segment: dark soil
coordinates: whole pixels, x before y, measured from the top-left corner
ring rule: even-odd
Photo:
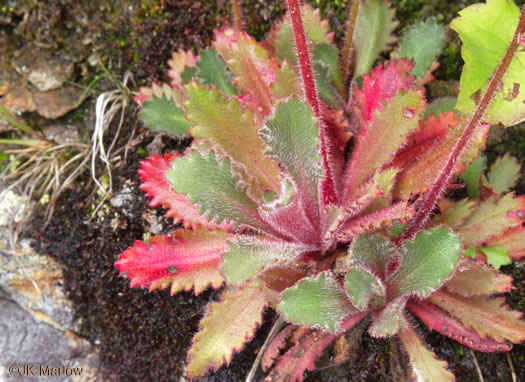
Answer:
[[[186,354],[206,304],[218,296],[218,292],[208,290],[198,296],[184,292],[171,297],[167,291],[149,292],[129,287],[129,282],[120,278],[114,264],[119,255],[137,240],[141,240],[149,224],[143,217],[152,213],[138,185],[137,167],[144,157],[134,152],[114,171],[115,191],[128,179],[133,185],[135,202],[129,216],[110,207],[105,211],[105,217],[88,222],[90,209],[96,201],[87,176],[60,198],[53,218],[48,225],[44,225],[43,211],[38,210],[27,234],[35,239],[35,246],[40,253],[48,254],[63,264],[66,287],[82,325],[80,334],[99,347],[105,376],[117,381],[177,381],[186,363]],[[147,84],[152,80],[165,80],[166,62],[172,51],[180,48],[197,50],[207,45],[212,37],[212,29],[229,21],[229,1],[164,0],[161,7],[144,8],[139,1],[122,0],[109,2],[107,10],[98,13],[94,0],[92,21],[96,23],[98,17],[103,18],[95,46],[101,57],[118,80],[127,68],[134,72],[139,84]],[[331,363],[332,354],[330,350],[318,363],[319,369],[309,374],[307,381],[397,381],[396,363],[389,358],[395,353],[403,361],[405,356],[396,353],[397,345],[395,341],[381,341],[365,336],[350,360],[336,366]],[[447,360],[459,381],[478,381],[470,350],[438,334],[428,334],[421,325],[421,333],[440,357]],[[265,323],[254,338],[232,362],[204,379],[208,381],[240,381],[244,379],[271,326],[274,313],[269,310],[265,315]],[[440,13],[444,22],[448,22],[460,6],[474,1],[445,1],[393,0],[402,23],[399,33],[418,18]],[[280,0],[260,1],[244,0],[246,29],[260,39],[265,37],[273,22],[284,13]],[[505,354],[484,354],[475,352],[486,382],[511,381],[510,373]],[[516,147],[512,154],[525,159],[523,126],[504,134],[490,146],[489,160]],[[460,64],[456,38],[450,37],[443,56],[443,66],[437,74],[441,80],[458,79]],[[312,4],[322,7],[324,14],[329,17],[338,42],[342,37],[346,1],[316,1]],[[508,300],[515,309],[525,310],[525,274],[518,264],[503,268],[505,272],[514,276],[516,289]],[[517,376],[525,375],[525,346],[515,346],[511,354]],[[51,5],[58,10],[64,20],[73,20],[67,10],[70,0],[53,0]],[[136,115],[131,112],[120,140],[122,145],[129,139]],[[88,120],[93,117],[83,108],[74,118]],[[168,151],[181,147],[170,140],[164,148]],[[130,4],[140,10],[133,13],[122,12]],[[6,14],[16,23],[21,21],[20,14]],[[13,27],[4,27],[3,33],[14,33]],[[166,220],[163,225],[166,232],[173,228]],[[88,84],[91,78],[83,78],[81,82]],[[151,137],[140,144],[144,148]],[[517,190],[524,193],[522,182]],[[157,208],[156,213],[160,216],[164,213]]]

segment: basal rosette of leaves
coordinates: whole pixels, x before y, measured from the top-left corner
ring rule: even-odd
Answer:
[[[262,44],[240,30],[226,27],[216,31],[213,45],[196,56],[190,52],[178,51],[169,62],[171,83],[142,88],[136,99],[142,106],[141,118],[150,127],[178,137],[192,136],[193,141],[183,154],[154,155],[140,164],[141,189],[151,198],[150,206],[163,206],[175,224],[183,224],[170,235],[157,235],[126,250],[115,265],[136,287],[170,289],[172,294],[185,290],[200,293],[207,288],[223,288],[220,300],[210,303],[189,352],[187,374],[191,379],[228,362],[257,331],[265,307],[275,308],[290,324],[272,340],[261,362],[271,381],[300,381],[326,347],[362,320],[369,320],[369,333],[376,337],[399,336],[409,356],[412,370],[419,381],[454,380],[446,365],[425,346],[412,324],[415,315],[432,329],[479,351],[504,351],[525,339],[525,326],[520,313],[509,310],[499,295],[512,289],[512,279],[492,267],[503,259],[517,259],[525,255],[524,198],[507,192],[515,181],[516,167],[508,157],[486,176],[472,163],[484,145],[490,125],[479,122],[474,130],[467,109],[463,118],[450,111],[423,118],[427,104],[422,84],[431,80],[443,33],[436,23],[422,23],[414,29],[440,37],[424,53],[414,47],[415,35],[406,35],[390,61],[364,74],[361,87],[346,88],[340,57],[327,23],[307,4],[299,11],[297,1],[289,1],[290,12]],[[395,42],[393,12],[385,1],[373,0],[361,4],[356,22],[355,65],[360,75],[369,71],[377,56]],[[435,201],[446,193],[450,177],[462,175],[470,190],[468,200],[439,199],[439,212],[430,220]],[[470,139],[450,166],[450,154],[470,128]],[[377,21],[369,34],[364,33],[367,17]],[[439,188],[430,206],[425,202],[438,184]],[[491,109],[491,124],[498,115],[497,107]],[[335,271],[336,259],[344,268]],[[513,121],[521,118],[516,110]]]

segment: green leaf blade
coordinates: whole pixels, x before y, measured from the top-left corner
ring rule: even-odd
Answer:
[[[142,121],[150,128],[164,132],[173,135],[178,138],[183,138],[188,136],[188,130],[191,126],[185,117],[185,113],[181,108],[176,105],[174,101],[163,94],[161,97],[153,96],[151,99],[144,102],[142,111],[141,111],[139,116]]]
[[[199,83],[205,85],[211,85],[215,87],[226,95],[229,96],[236,95],[237,91],[232,82],[233,78],[233,74],[227,70],[227,66],[214,49],[209,48],[201,52],[199,61],[197,61],[196,66],[198,70],[195,75]]]

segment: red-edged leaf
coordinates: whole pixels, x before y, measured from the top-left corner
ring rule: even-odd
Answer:
[[[303,380],[305,371],[315,369],[315,361],[331,343],[337,339],[342,333],[336,334],[315,330],[310,334],[300,339],[298,343],[277,360],[275,367],[265,380],[268,382],[299,382]],[[369,312],[363,312],[347,317],[341,325],[342,332],[349,330],[351,328],[366,316]]]
[[[469,259],[463,258],[459,264],[453,276],[445,285],[448,291],[467,297],[479,295],[489,295],[507,292],[513,288],[512,281],[512,277],[506,275],[493,268]]]
[[[353,219],[344,224],[342,229],[338,234],[338,239],[344,242],[349,242],[358,235],[375,230],[387,225],[392,225],[394,221],[405,222],[413,215],[414,209],[412,205],[409,205],[405,202],[400,202],[391,206],[368,215]]]
[[[171,80],[171,87],[178,87],[182,85],[181,76],[182,73],[186,67],[194,67],[198,57],[195,57],[191,51],[184,51],[180,49],[172,54],[172,58],[168,61],[169,69],[167,73]]]
[[[498,342],[490,338],[481,338],[476,331],[467,328],[459,321],[434,305],[424,301],[419,301],[407,304],[408,309],[425,323],[431,331],[434,330],[457,341],[462,344],[478,351],[485,352],[499,352],[508,351],[513,347],[510,344]]]
[[[465,297],[456,295],[440,290],[428,297],[428,301],[438,306],[459,320],[465,327],[473,329],[483,338],[491,337],[500,342],[509,341],[515,343],[519,343],[525,339],[525,322],[519,319],[523,316],[521,312],[509,310],[503,297],[490,298],[485,296]]]
[[[281,351],[286,347],[288,340],[297,327],[294,325],[289,325],[280,332],[275,337],[268,346],[261,360],[261,365],[262,369],[266,372],[272,367],[279,356]]]
[[[277,295],[255,279],[249,284],[243,287],[237,292],[225,291],[222,296],[222,301],[210,304],[208,311],[200,323],[201,330],[194,336],[193,344],[188,357],[187,375],[191,378],[205,374],[210,369],[215,370],[224,363],[229,363],[234,351],[240,351],[246,341],[253,337],[256,329],[262,322],[262,314],[265,307],[276,301]]]
[[[275,79],[275,72],[278,68],[277,62],[261,45],[256,42],[254,38],[245,33],[229,28],[225,28],[219,31],[215,31],[215,40],[213,44],[215,48],[224,59],[232,70],[236,76],[234,83],[242,90],[246,93],[247,97],[246,101],[255,105],[255,110],[262,115],[268,115],[272,112],[273,96],[271,86]]]
[[[166,172],[171,169],[171,161],[180,155],[177,153],[173,154],[166,154],[162,157],[156,154],[148,158],[140,163],[141,169],[137,170],[143,183],[139,187],[146,192],[145,196],[153,198],[150,202],[151,207],[161,206],[167,210],[165,216],[173,218],[173,224],[175,225],[182,222],[185,228],[200,226],[207,229],[212,229],[219,228],[228,231],[232,229],[234,225],[225,222],[218,225],[214,222],[208,221],[204,216],[199,213],[197,206],[192,203],[185,195],[179,194],[174,191],[165,176]]]
[[[409,356],[410,362],[415,380],[418,382],[450,382],[455,381],[454,375],[447,370],[447,363],[438,359],[433,352],[427,349],[417,334],[412,326],[409,323],[404,330],[400,331],[399,336]]]
[[[438,203],[441,214],[434,216],[432,223],[433,226],[445,225],[451,228],[455,228],[462,225],[465,221],[472,213],[474,210],[476,202],[473,200],[466,198],[457,202],[452,201],[443,197]]]
[[[344,179],[344,201],[349,201],[353,192],[379,169],[391,162],[395,154],[403,145],[407,136],[417,128],[419,119],[424,110],[425,104],[423,91],[406,90],[402,89],[395,94],[385,100],[378,98],[377,103],[371,102],[362,106],[361,115],[362,120],[359,137]],[[378,80],[374,83],[380,83],[388,80]],[[372,97],[372,101],[376,101],[376,97]]]
[[[492,238],[487,241],[486,244],[487,247],[492,247],[499,246],[504,248],[508,250],[508,256],[516,260],[518,260],[525,256],[525,226],[517,226],[506,231],[502,234],[498,236]]]
[[[171,294],[194,288],[197,295],[210,285],[214,288],[219,288],[224,280],[219,270],[222,254],[227,248],[227,240],[232,235],[218,230],[211,232],[200,230],[193,232],[180,230],[174,232],[173,237],[160,235],[151,237],[149,244],[137,240],[134,245],[126,250],[115,264],[118,270],[126,275],[131,281],[131,287],[139,286],[144,288],[148,286],[150,291],[159,288],[164,289],[171,284]]]
[[[477,246],[483,246],[489,240],[501,236],[511,228],[520,227],[524,221],[523,217],[525,212],[525,196],[515,197],[511,192],[502,197],[492,196],[481,202],[479,204],[461,226],[456,229],[458,233],[462,236],[462,241],[465,248]]]

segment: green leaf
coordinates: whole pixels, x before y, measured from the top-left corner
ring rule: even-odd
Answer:
[[[417,77],[422,77],[428,70],[439,54],[442,48],[445,31],[444,26],[433,21],[422,21],[417,23],[406,31],[400,42],[399,57],[404,58],[414,59],[414,67],[411,74]]]
[[[338,331],[344,318],[355,311],[351,306],[345,294],[341,289],[335,279],[329,273],[321,273],[314,279],[305,279],[298,283],[294,286],[285,290],[278,306],[279,311],[283,314],[286,319],[293,323],[318,327],[333,332]]]
[[[292,98],[279,104],[276,108],[274,114],[267,122],[265,127],[261,130],[261,134],[268,147],[266,154],[276,159],[291,176],[301,193],[307,190],[316,201],[318,182],[323,173],[320,163],[320,157],[318,149],[318,129],[316,120],[310,107],[301,100],[296,98]]]
[[[338,49],[335,46],[327,44],[319,44],[314,48],[313,53],[313,57],[314,63],[320,63],[328,68],[329,76],[330,80],[338,91],[342,91],[344,88],[344,82],[340,68],[339,55]]]
[[[388,49],[390,44],[394,43],[397,39],[392,34],[398,23],[394,18],[394,11],[387,2],[380,0],[370,0],[361,2],[358,12],[353,39],[353,43],[356,51],[354,79],[368,73],[372,67],[375,60],[379,57],[380,53]]]
[[[338,110],[344,107],[340,97],[337,92],[330,78],[329,68],[322,63],[316,62],[314,65],[314,69],[317,91],[318,89],[319,97],[324,101],[325,101],[330,108]]]
[[[446,279],[450,277],[460,257],[461,241],[457,235],[445,228],[436,228],[429,232],[425,231],[418,233],[414,240],[405,242],[404,247],[401,251],[401,263],[399,267],[388,281],[389,285],[395,286],[396,290],[393,295],[397,297],[409,294],[413,294],[423,297],[427,296],[440,286]]]
[[[480,189],[480,184],[482,175],[486,168],[486,158],[481,155],[473,161],[466,169],[464,173],[460,175],[460,179],[467,185],[467,190],[469,198],[474,199],[478,197]]]
[[[457,97],[442,97],[438,98],[427,104],[424,115],[423,120],[427,120],[430,115],[434,115],[438,119],[440,114],[446,114],[449,112],[454,111],[456,114],[463,115],[462,113],[458,113],[455,109],[457,102]]]
[[[388,263],[395,257],[395,248],[389,240],[379,235],[364,234],[354,239],[349,249],[349,255],[352,267],[361,267],[372,271],[384,279],[386,272]]]
[[[390,337],[398,333],[403,323],[404,318],[403,317],[406,300],[402,297],[391,302],[375,315],[374,319],[369,329],[369,333],[372,337],[381,338]]]
[[[508,254],[508,250],[499,246],[493,247],[477,247],[487,258],[487,263],[493,266],[498,269],[503,265],[507,265],[511,264],[511,260]]]
[[[260,282],[255,281],[241,288],[238,292],[234,292],[226,290],[222,297],[222,301],[210,304],[208,310],[200,324],[201,329],[194,338],[192,347],[189,353],[187,373],[191,378],[205,374],[208,369],[216,369],[225,362],[229,364],[234,351],[241,351],[246,341],[253,337],[256,329],[262,322],[262,314],[265,307],[274,302],[277,296]]]
[[[291,260],[297,257],[301,252],[299,247],[284,242],[263,240],[252,236],[236,237],[236,239],[229,243],[229,249],[223,255],[223,262],[221,271],[229,284],[235,285],[239,285],[252,278],[262,269],[266,266],[279,261],[284,261]]]
[[[367,270],[355,268],[349,271],[346,276],[345,286],[346,286],[347,293],[354,305],[360,310],[366,309],[373,298],[373,308],[376,309],[383,304],[385,300],[384,298],[386,291],[382,282],[371,272]]]
[[[151,99],[144,102],[142,110],[139,115],[140,119],[150,128],[162,131],[180,138],[188,136],[188,129],[190,128],[190,124],[185,118],[185,112],[175,104],[174,100],[169,98],[165,93],[160,97],[153,95]]]
[[[229,157],[242,166],[250,177],[256,180],[258,186],[265,190],[280,191],[280,170],[277,164],[270,158],[264,155],[266,145],[258,134],[259,126],[255,121],[253,113],[249,110],[243,111],[242,107],[238,100],[234,98],[228,100],[224,95],[217,91],[204,88],[196,84],[191,84],[184,87],[188,100],[185,105],[188,115],[188,120],[194,125],[190,132],[193,137],[207,140],[220,146]]]
[[[488,181],[496,193],[503,193],[515,186],[520,176],[520,171],[521,167],[516,159],[507,153],[504,157],[499,157],[491,167],[488,173]]]
[[[465,63],[460,81],[460,91],[458,99],[457,109],[466,114],[473,112],[476,108],[475,99],[479,95],[483,95],[487,88],[487,83],[502,60],[512,40],[517,27],[520,14],[520,10],[512,0],[487,0],[487,4],[476,4],[466,8],[459,12],[460,17],[453,20],[450,27],[458,33],[463,43],[462,56]],[[501,123],[507,126],[517,124],[525,119],[525,50],[518,48],[504,76],[499,90],[491,102],[484,116],[484,121],[491,124]]]
[[[275,75],[275,81],[272,85],[272,91],[277,100],[282,100],[294,95],[301,97],[305,96],[304,95],[304,89],[303,91],[301,80],[295,68],[291,66],[287,61],[283,61],[279,69],[276,70]]]
[[[475,258],[476,254],[476,249],[475,247],[471,247],[467,249],[466,249],[463,254],[466,257]]]
[[[244,224],[263,230],[267,228],[258,216],[256,203],[248,197],[238,178],[232,175],[230,161],[226,159],[218,161],[213,153],[209,153],[205,158],[199,152],[192,152],[188,156],[175,159],[171,162],[171,169],[166,172],[166,178],[177,193],[185,194],[194,203],[198,205],[200,213],[204,215],[210,220],[214,220],[218,223],[225,221],[233,221],[236,226]]]
[[[199,70],[195,67],[191,67],[187,66],[187,68],[186,66],[181,74],[181,80],[183,84],[188,84],[196,75],[198,71]]]
[[[198,69],[196,76],[200,84],[214,86],[228,96],[236,95],[237,93],[236,89],[232,82],[233,78],[233,74],[227,70],[227,66],[214,49],[209,48],[200,52],[200,58],[196,65]]]

